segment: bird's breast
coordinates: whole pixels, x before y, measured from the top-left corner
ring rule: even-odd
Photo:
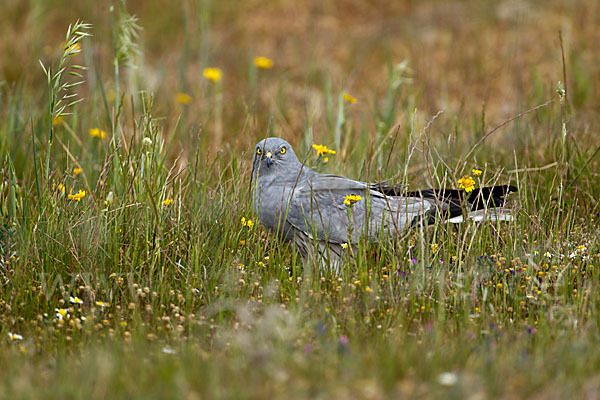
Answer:
[[[287,209],[290,203],[290,198],[292,194],[292,188],[287,185],[278,184],[275,180],[259,181],[253,189],[254,207],[262,224],[269,229],[289,240],[291,225],[287,223],[286,219],[287,213]]]

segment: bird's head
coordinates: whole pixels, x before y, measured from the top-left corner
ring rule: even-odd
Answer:
[[[264,139],[257,144],[254,149],[253,166],[253,178],[284,172],[288,173],[294,171],[301,166],[291,146],[284,139],[272,137]]]

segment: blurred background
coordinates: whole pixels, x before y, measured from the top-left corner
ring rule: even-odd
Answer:
[[[297,145],[302,137],[343,147],[345,139],[360,131],[368,138],[387,133],[400,120],[409,125],[417,108],[417,125],[420,129],[438,111],[445,110],[442,120],[432,127],[432,135],[444,141],[451,131],[465,136],[465,145],[475,141],[477,134],[526,109],[555,97],[556,83],[563,78],[559,32],[563,35],[568,78],[569,103],[580,116],[574,130],[587,131],[597,120],[600,97],[600,53],[596,44],[600,41],[600,1],[444,1],[282,0],[278,1],[132,0],[127,2],[46,0],[1,0],[3,22],[0,26],[0,76],[2,97],[0,115],[7,118],[10,98],[18,93],[18,120],[8,129],[13,135],[23,131],[30,116],[41,118],[45,110],[36,106],[48,101],[45,79],[38,60],[49,66],[62,55],[66,28],[78,19],[92,24],[92,37],[85,40],[76,61],[89,68],[85,84],[78,90],[88,108],[85,124],[72,117],[72,127],[85,133],[91,127],[109,129],[99,84],[112,108],[115,101],[114,47],[115,21],[126,15],[137,16],[138,34],[129,62],[120,64],[123,135],[127,135],[127,118],[132,119],[130,107],[140,103],[140,92],[153,96],[153,115],[161,117],[164,137],[176,136],[174,154],[179,154],[204,143],[211,152],[231,146],[245,149],[266,135],[279,135]],[[336,128],[340,137],[338,102],[346,92],[357,102],[346,101],[341,139],[334,140]],[[202,76],[205,67],[219,68],[222,74],[218,85]],[[273,60],[272,68],[258,68],[252,61],[259,55]],[[525,145],[517,133],[500,141]]]

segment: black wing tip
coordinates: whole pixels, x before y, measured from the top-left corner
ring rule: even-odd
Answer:
[[[399,196],[418,197],[431,198],[460,199],[462,198],[462,191],[455,189],[426,189],[407,191],[402,185],[386,185],[380,184],[372,187],[372,189],[388,196]],[[518,192],[518,187],[511,185],[499,185],[495,186],[483,187],[474,191],[471,195],[474,198],[479,197],[480,189],[484,196],[485,197],[503,197],[515,192]]]

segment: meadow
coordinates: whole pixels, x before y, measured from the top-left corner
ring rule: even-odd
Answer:
[[[598,169],[600,106],[600,3],[596,1],[316,1],[81,1],[3,0],[0,4],[0,236],[0,399],[107,398],[451,398],[600,398],[599,184]],[[339,275],[319,268],[262,227],[253,210],[250,181],[254,145],[268,135],[288,139],[301,159],[315,170],[372,182],[385,179],[410,189],[459,186],[458,180],[468,175],[479,186],[510,183],[519,189],[509,197],[514,221],[415,226],[402,235],[377,243],[362,243]],[[336,153],[318,154],[312,145],[324,145]]]

